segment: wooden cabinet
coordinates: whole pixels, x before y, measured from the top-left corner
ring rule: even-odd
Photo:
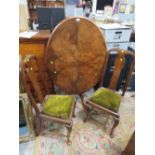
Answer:
[[[33,22],[37,23],[38,20],[37,15],[36,8],[41,7],[64,7],[64,0],[59,0],[51,1],[53,0],[49,1],[51,0],[28,0],[28,9],[30,17],[30,25],[32,29],[32,24]]]
[[[20,50],[22,55],[24,56],[28,54],[36,55],[38,57],[42,59],[44,58],[44,52],[42,51],[45,51],[45,46],[43,42],[41,41],[33,42],[35,41],[31,42],[27,42],[20,44],[19,48]]]
[[[26,55],[30,54],[34,55],[38,57],[41,64],[44,64],[45,58],[46,44],[47,46],[48,39],[50,35],[50,31],[48,30],[40,30],[36,35],[30,38],[24,38],[20,37],[19,40],[19,53],[23,59]]]

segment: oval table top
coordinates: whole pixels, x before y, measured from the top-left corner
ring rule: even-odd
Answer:
[[[104,65],[106,56],[107,50],[104,38],[100,30],[94,23],[87,19],[82,17],[73,17],[64,20],[54,29],[49,38],[46,51],[46,62],[54,83],[57,87],[69,94],[81,94],[85,92],[91,88],[95,86],[100,79]]]

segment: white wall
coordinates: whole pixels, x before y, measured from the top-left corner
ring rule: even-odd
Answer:
[[[19,4],[27,5],[27,0],[19,0]]]
[[[19,0],[19,29],[22,30],[28,30],[29,29],[28,24],[29,15],[28,11],[27,0]]]

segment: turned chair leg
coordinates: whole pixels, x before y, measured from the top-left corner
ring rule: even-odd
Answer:
[[[67,138],[67,143],[70,144],[71,144],[70,137],[71,132],[72,130],[72,126],[68,126],[66,127],[68,131]]]
[[[110,135],[112,137],[114,129],[116,128],[119,123],[119,118],[114,118],[114,124],[111,130]]]

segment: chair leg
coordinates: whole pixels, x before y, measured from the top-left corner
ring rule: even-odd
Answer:
[[[71,132],[72,130],[72,126],[68,126],[66,127],[68,131],[67,138],[67,143],[70,144],[71,144],[70,137]]]
[[[36,130],[35,134],[36,132],[36,136],[38,136],[41,130],[41,119],[39,115],[37,115],[35,119],[36,128],[35,132]]]
[[[114,129],[116,128],[119,123],[119,118],[114,118],[114,124],[112,128],[110,133],[110,137],[112,137]]]
[[[91,110],[92,111],[92,107],[91,109],[87,109],[86,114],[85,112],[86,116],[83,120],[83,122],[87,122],[88,119],[90,115]]]
[[[88,109],[84,104],[84,98],[82,94],[79,94],[83,108],[85,113],[87,113]]]

